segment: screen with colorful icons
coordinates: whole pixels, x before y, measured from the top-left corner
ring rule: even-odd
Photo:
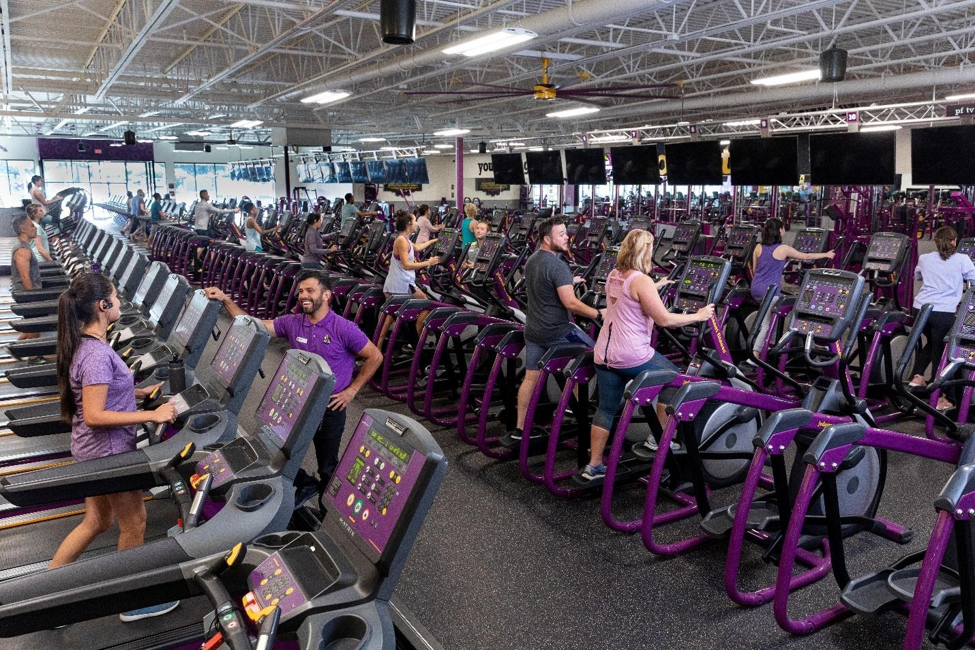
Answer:
[[[240,366],[251,346],[252,341],[256,333],[251,326],[236,326],[231,329],[220,346],[214,358],[214,367],[217,377],[227,388],[232,384]]]
[[[258,408],[258,417],[275,435],[284,445],[290,436],[297,418],[303,410],[305,402],[311,394],[317,375],[312,369],[296,362],[292,362],[278,369],[278,373],[267,390]]]
[[[207,304],[207,298],[201,291],[194,294],[192,299],[186,307],[176,326],[174,333],[175,341],[181,346],[186,347],[197,325],[201,319]]]

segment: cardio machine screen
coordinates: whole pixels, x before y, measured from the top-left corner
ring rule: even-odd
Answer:
[[[617,259],[619,251],[619,247],[614,247],[604,252],[596,269],[594,277],[595,282],[600,283],[605,283],[609,273],[616,267]]]
[[[754,231],[747,228],[742,228],[734,227],[729,234],[727,242],[727,249],[734,252],[734,257],[742,257],[748,247],[754,240]]]
[[[478,271],[485,271],[493,259],[503,240],[499,238],[486,237],[479,247],[475,263],[475,266]]]
[[[208,300],[204,294],[196,292],[190,302],[185,309],[174,331],[174,338],[179,346],[186,347],[192,335],[195,328],[200,321],[207,304]]]
[[[672,249],[677,252],[686,253],[689,251],[692,238],[694,238],[697,231],[697,225],[678,225],[675,229],[674,235],[672,241]]]
[[[172,298],[178,282],[178,276],[171,276],[164,284],[150,310],[150,316],[152,320],[158,323],[162,315]]]
[[[688,268],[683,277],[679,290],[679,294],[696,296],[702,298],[706,298],[714,284],[720,276],[723,269],[723,264],[716,262],[695,261]]]
[[[139,255],[132,255],[128,261],[127,265],[124,272],[119,280],[118,286],[120,289],[126,286],[139,260]]]
[[[213,364],[218,380],[226,387],[230,386],[234,379],[242,362],[251,346],[252,341],[256,333],[251,326],[237,326],[232,328],[218,349]]]
[[[830,317],[842,317],[847,313],[851,298],[850,294],[852,286],[852,282],[845,280],[819,280],[804,287],[796,303],[796,311],[817,316]]]
[[[444,228],[439,234],[435,254],[442,257],[451,253],[452,253],[455,246],[456,233],[456,229],[450,228]]]
[[[607,220],[604,218],[599,218],[592,221],[588,234],[588,239],[595,241],[601,240],[605,232],[607,225]]]
[[[899,237],[875,236],[871,238],[864,265],[864,268],[870,270],[889,270],[892,265],[899,259],[903,249],[904,241]]]
[[[317,373],[297,362],[292,362],[278,369],[278,374],[267,390],[258,409],[258,417],[275,435],[283,444],[287,443],[297,418],[303,409],[317,378]]]
[[[813,232],[804,230],[797,233],[794,241],[793,246],[797,251],[805,253],[818,253],[822,252],[823,244],[825,240],[825,232]]]
[[[161,265],[155,264],[150,266],[149,271],[140,283],[133,298],[133,303],[140,305],[145,301],[145,297],[161,270]]]
[[[628,231],[641,230],[648,230],[650,225],[649,220],[644,218],[631,218],[628,225]]]
[[[959,243],[957,248],[958,252],[969,257],[975,261],[975,238],[964,238]]]

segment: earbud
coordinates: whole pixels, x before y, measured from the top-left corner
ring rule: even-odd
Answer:
[[[112,305],[111,301],[109,300],[102,300],[101,303],[102,309],[107,311],[111,309]]]

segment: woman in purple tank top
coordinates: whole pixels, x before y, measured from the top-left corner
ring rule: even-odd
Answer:
[[[120,317],[120,303],[114,286],[106,277],[96,273],[86,273],[77,277],[59,299],[58,315],[57,369],[62,415],[71,425],[71,452],[75,461],[91,460],[135,449],[136,425],[147,423],[168,423],[177,419],[174,405],[167,403],[152,411],[136,411],[136,400],[147,396],[161,384],[137,389],[130,370],[106,340],[107,327]],[[118,549],[122,550],[143,545],[146,522],[146,513],[141,489],[121,493],[85,498],[85,517],[62,543],[48,568],[52,568],[74,562],[94,539],[118,521],[120,530]],[[139,610],[121,615],[124,621],[156,614]]]
[[[675,314],[667,311],[657,290],[672,281],[664,279],[656,284],[648,275],[653,267],[653,234],[644,230],[634,230],[627,234],[620,248],[615,269],[609,273],[606,283],[607,304],[605,318],[594,348],[594,354],[598,391],[598,407],[591,429],[591,460],[574,478],[582,485],[605,478],[603,454],[614,421],[620,409],[626,384],[645,370],[679,370],[670,360],[655,351],[650,344],[654,323],[667,327],[678,327],[710,319],[714,313],[713,305],[708,305],[693,314]],[[657,413],[662,423],[666,422],[665,404],[658,404]],[[656,450],[656,441],[652,436],[645,444],[651,450]]]
[[[765,223],[762,232],[762,242],[756,246],[752,256],[751,270],[752,274],[751,291],[752,298],[760,304],[770,290],[778,294],[781,288],[781,281],[785,267],[792,260],[807,262],[835,258],[835,251],[818,254],[803,253],[781,243],[785,232],[782,220],[770,217]],[[760,353],[766,337],[771,314],[771,309],[761,324],[756,344],[760,347],[754,351],[757,357]]]

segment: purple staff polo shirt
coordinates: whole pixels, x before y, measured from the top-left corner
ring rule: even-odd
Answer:
[[[278,317],[273,322],[276,336],[288,339],[291,348],[308,351],[320,355],[329,365],[335,378],[333,394],[342,391],[351,383],[356,357],[370,341],[356,324],[338,315],[331,308],[326,316],[317,323],[312,324],[307,314],[295,314]]]

